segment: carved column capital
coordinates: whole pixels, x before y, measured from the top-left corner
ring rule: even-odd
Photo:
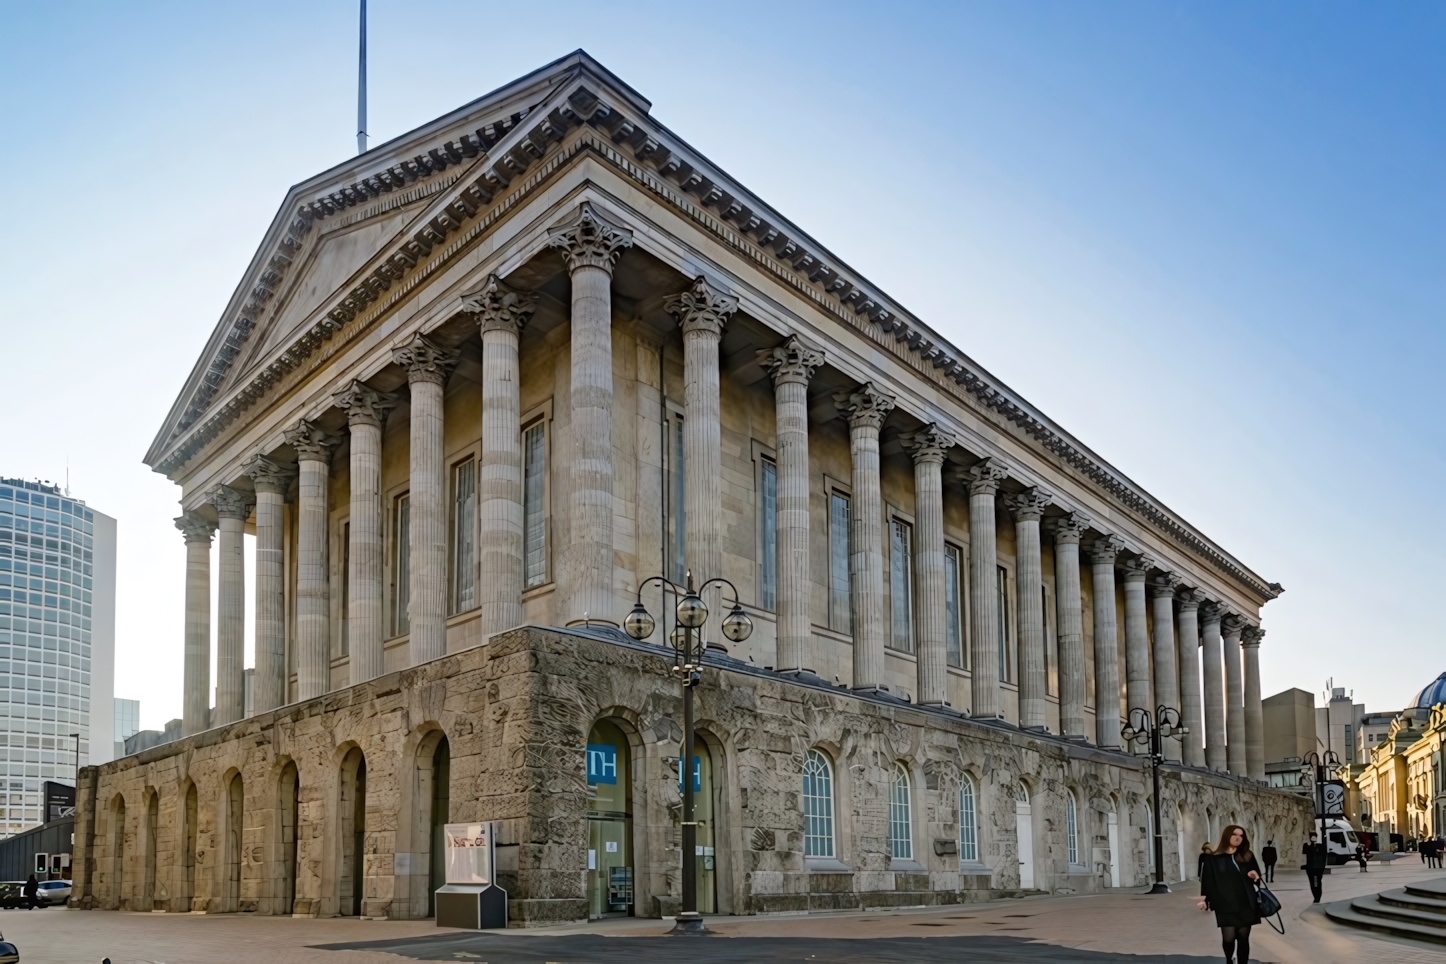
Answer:
[[[1092,562],[1097,565],[1114,564],[1119,553],[1125,549],[1124,541],[1115,535],[1107,534],[1096,538],[1089,550]]]
[[[1222,605],[1217,601],[1207,599],[1202,597],[1199,607],[1200,621],[1202,625],[1212,622],[1219,623],[1221,620],[1223,609]]]
[[[195,511],[187,511],[175,518],[174,523],[176,527],[183,535],[186,544],[204,544],[209,546],[217,526]]]
[[[900,435],[900,441],[906,451],[910,453],[916,463],[942,463],[949,449],[955,445],[956,441],[952,435],[939,429],[936,424],[932,423],[915,432]]]
[[[664,305],[664,310],[676,318],[684,334],[700,330],[720,337],[724,327],[738,307],[738,298],[714,289],[701,274],[695,279],[690,288],[669,298]]]
[[[1252,625],[1247,625],[1241,631],[1240,635],[1242,646],[1249,647],[1258,647],[1266,633],[1264,629],[1258,626]]]
[[[1146,578],[1149,570],[1156,565],[1156,560],[1145,554],[1141,553],[1120,562],[1120,566],[1124,571],[1124,579],[1128,582],[1138,581],[1143,582]]]
[[[771,375],[775,386],[791,382],[807,385],[815,372],[825,361],[824,353],[806,344],[795,335],[779,346],[758,351],[758,362]]]
[[[851,428],[860,427],[871,427],[877,431],[889,413],[895,406],[895,398],[877,391],[871,383],[867,383],[853,391],[836,393],[834,399],[838,409],[849,421]]]
[[[338,438],[322,430],[309,421],[303,419],[284,433],[285,440],[296,450],[299,460],[329,462],[331,449],[339,442]]]
[[[1047,529],[1052,535],[1056,545],[1080,544],[1082,532],[1090,527],[1091,520],[1085,513],[1078,511],[1072,511],[1062,516],[1051,518],[1045,524]]]
[[[971,496],[985,494],[992,495],[996,494],[1000,484],[1008,476],[1008,467],[1000,460],[993,457],[986,457],[958,474],[959,479],[966,487]]]
[[[633,245],[633,233],[603,217],[590,202],[584,202],[573,220],[553,228],[548,241],[549,246],[560,250],[570,273],[582,267],[598,267],[610,273],[622,250]]]
[[[249,516],[251,507],[255,501],[252,495],[235,489],[222,483],[209,492],[207,501],[215,508],[219,517],[244,520]]]
[[[1156,598],[1167,598],[1174,597],[1183,580],[1179,575],[1173,572],[1166,572],[1157,576],[1150,582]]]
[[[291,467],[281,465],[261,455],[256,455],[243,464],[241,472],[252,480],[257,492],[285,496],[289,483],[296,473]]]
[[[493,273],[481,288],[462,296],[462,310],[476,321],[481,332],[496,330],[508,331],[514,334],[519,333],[536,310],[535,297],[530,293],[522,292],[510,287]]]
[[[1180,603],[1181,611],[1196,611],[1206,600],[1204,594],[1197,588],[1182,588],[1175,591],[1175,597]]]
[[[1239,636],[1241,632],[1247,625],[1244,619],[1241,615],[1232,612],[1224,615],[1221,620],[1222,633],[1227,636]]]
[[[338,408],[346,412],[349,425],[367,424],[380,427],[384,424],[388,415],[397,406],[398,398],[394,393],[382,392],[372,388],[359,380],[354,380],[350,385],[334,393],[333,397]]]
[[[457,363],[460,353],[456,350],[444,349],[420,334],[416,334],[408,344],[393,351],[393,361],[407,370],[409,383],[426,382],[444,385],[448,376]]]
[[[1005,502],[1017,521],[1041,521],[1045,509],[1052,504],[1053,494],[1039,487],[1032,486],[1014,495],[1006,497]]]

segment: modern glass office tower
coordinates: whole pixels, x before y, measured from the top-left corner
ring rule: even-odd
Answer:
[[[42,782],[51,781],[75,785],[76,767],[110,760],[113,752],[113,713],[116,522],[48,483],[0,478],[0,792],[0,835],[7,836],[43,822]]]

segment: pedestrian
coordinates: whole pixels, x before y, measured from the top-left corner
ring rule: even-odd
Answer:
[[[38,882],[36,877],[32,872],[23,886],[22,893],[28,909],[33,910],[37,904]]]
[[[1264,879],[1268,882],[1274,882],[1274,869],[1278,859],[1278,852],[1272,840],[1268,840],[1266,845],[1261,852],[1261,857],[1264,867]]]
[[[1319,903],[1322,896],[1322,882],[1327,863],[1326,848],[1324,844],[1317,841],[1317,835],[1313,830],[1309,835],[1309,841],[1302,847],[1302,853],[1305,859],[1304,869],[1306,871],[1314,903]]]
[[[1213,850],[1212,845],[1208,842],[1201,845],[1201,852],[1197,861],[1197,878],[1203,876],[1205,860],[1212,854]]]
[[[1256,899],[1256,886],[1260,879],[1259,867],[1251,851],[1245,830],[1236,824],[1224,829],[1219,843],[1204,861],[1201,882],[1201,898],[1197,905],[1201,911],[1214,911],[1227,964],[1248,964],[1250,928],[1261,920]]]
[[[1355,849],[1355,859],[1359,862],[1360,868],[1360,872],[1364,873],[1368,872],[1367,859],[1367,852],[1364,844],[1358,843]]]
[[[1435,844],[1434,839],[1427,837],[1421,840],[1419,846],[1419,851],[1421,860],[1428,868],[1434,866],[1434,856]]]

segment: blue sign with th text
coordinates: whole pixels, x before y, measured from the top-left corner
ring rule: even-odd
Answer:
[[[613,744],[588,744],[586,749],[587,765],[587,784],[592,785],[617,784],[617,750]]]
[[[701,792],[701,763],[700,756],[693,756],[693,792]],[[678,786],[680,794],[683,791],[682,760],[680,756],[679,765],[679,771]]]

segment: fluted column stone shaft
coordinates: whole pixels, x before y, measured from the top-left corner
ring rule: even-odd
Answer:
[[[1036,487],[1031,487],[1005,501],[1015,517],[1018,650],[1019,674],[1020,727],[1043,728],[1047,726],[1047,671],[1045,655],[1045,631],[1043,605],[1042,558],[1040,535],[1040,523],[1044,510],[1052,501],[1052,495]]]
[[[256,552],[253,711],[259,714],[276,708],[287,703],[286,622],[284,591],[284,505],[287,488],[295,472],[262,456],[255,456],[243,466],[243,472],[252,479],[256,494]]]
[[[1056,604],[1058,631],[1060,708],[1061,735],[1079,740],[1087,740],[1086,717],[1087,678],[1082,629],[1082,598],[1079,563],[1081,533],[1091,524],[1089,518],[1080,512],[1071,512],[1060,518],[1051,519],[1049,526],[1054,541]]]
[[[394,361],[407,371],[410,392],[409,587],[408,612],[410,665],[418,665],[446,654],[446,626],[448,591],[448,514],[444,437],[444,392],[446,380],[459,358],[456,350],[446,350],[419,334],[404,347],[394,351]]]
[[[249,495],[224,484],[211,491],[209,500],[216,510],[219,522],[217,615],[216,702],[215,725],[238,721],[244,714],[245,569],[244,562],[244,526],[253,501]]]
[[[350,494],[346,621],[349,656],[349,681],[353,685],[375,678],[385,673],[383,610],[383,535],[381,487],[382,435],[386,419],[397,403],[395,395],[378,391],[357,380],[334,396],[338,407],[347,413],[350,436]]]
[[[611,322],[611,271],[623,249],[632,246],[632,233],[605,220],[590,203],[584,203],[573,220],[554,229],[548,243],[560,251],[569,270],[571,283],[570,430],[573,450],[570,471],[568,543],[562,554],[563,618],[570,626],[586,619],[615,624],[613,588],[613,483],[612,422],[613,386]]]
[[[1255,626],[1246,626],[1241,635],[1244,660],[1244,714],[1247,775],[1253,780],[1264,782],[1266,778],[1265,774],[1262,694],[1260,673],[1259,652],[1260,643],[1265,634],[1264,630]]]
[[[967,470],[970,511],[971,700],[971,712],[974,718],[1000,718],[1002,714],[999,683],[1002,675],[999,648],[1000,621],[1005,616],[1000,611],[997,587],[997,542],[995,501],[999,486],[1008,473],[1005,466],[996,459],[986,457]]]
[[[1226,686],[1226,732],[1227,768],[1232,775],[1246,776],[1247,768],[1244,685],[1241,646],[1241,634],[1246,625],[1243,619],[1235,614],[1229,614],[1222,620],[1223,650]]]
[[[809,460],[807,386],[816,369],[823,364],[824,356],[793,336],[781,346],[760,352],[760,362],[772,376],[775,391],[777,478],[775,521],[777,552],[777,668],[779,672],[815,671],[810,612],[809,537]]]
[[[1177,590],[1180,607],[1178,627],[1178,667],[1180,683],[1180,707],[1183,724],[1189,731],[1182,737],[1182,753],[1184,765],[1203,768],[1206,764],[1204,745],[1206,733],[1202,706],[1200,661],[1201,657],[1201,645],[1199,609],[1205,597],[1196,589]]]
[[[1201,605],[1201,665],[1204,699],[1205,731],[1205,763],[1211,770],[1224,771],[1228,766],[1226,747],[1225,701],[1221,628],[1222,610],[1217,602],[1208,602]]]
[[[536,309],[533,296],[512,289],[493,275],[482,290],[463,299],[463,307],[478,322],[483,345],[482,449],[479,468],[478,493],[481,633],[486,636],[520,625],[523,620],[521,597],[524,586],[523,458],[520,427],[520,332]]]
[[[1181,580],[1175,573],[1166,573],[1153,579],[1153,619],[1154,687],[1156,704],[1170,707],[1181,713],[1181,725],[1184,725],[1184,713],[1180,703],[1174,625],[1174,596]],[[1177,732],[1173,732],[1161,742],[1166,761],[1178,763],[1182,760],[1181,738]]]
[[[839,393],[835,397],[837,408],[849,419],[853,498],[850,560],[851,594],[854,635],[853,658],[853,687],[857,689],[886,689],[883,682],[885,636],[882,515],[883,511],[880,482],[879,430],[895,403],[893,398],[876,391],[870,383],[852,392]]]
[[[918,702],[925,705],[948,706],[945,560],[942,465],[948,451],[955,443],[953,437],[932,424],[900,439],[915,461],[915,513],[914,572],[917,651],[916,658]]]
[[[1156,706],[1151,678],[1151,659],[1145,582],[1149,569],[1154,566],[1154,560],[1148,556],[1140,555],[1123,562],[1124,628],[1126,656],[1126,715],[1135,708],[1141,708],[1154,715]],[[1148,747],[1134,744],[1135,752],[1148,753]]]
[[[1121,693],[1119,673],[1119,646],[1115,591],[1115,564],[1118,553],[1123,549],[1123,542],[1116,536],[1107,535],[1096,539],[1091,548],[1093,586],[1096,728],[1096,742],[1100,747],[1120,747],[1121,713]]]
[[[184,537],[186,549],[185,614],[183,680],[183,734],[189,737],[210,728],[210,547],[215,525],[195,511],[188,511],[174,521]]]
[[[287,431],[286,439],[297,452],[299,473],[298,488],[298,540],[296,617],[298,700],[308,700],[327,693],[330,681],[330,613],[328,567],[328,501],[330,454],[337,440],[303,419],[298,425]]]

